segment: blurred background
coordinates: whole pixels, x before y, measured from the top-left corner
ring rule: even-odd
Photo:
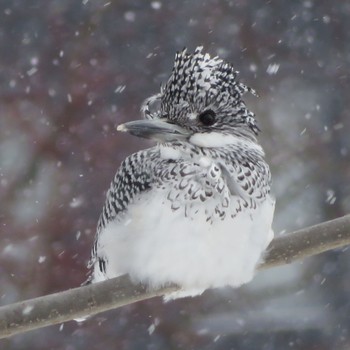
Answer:
[[[204,45],[206,51],[232,62],[240,72],[241,80],[258,91],[260,97],[246,96],[247,104],[256,114],[261,130],[260,139],[272,169],[274,191],[277,201],[274,229],[277,235],[344,215],[350,211],[349,115],[350,111],[350,2],[341,0],[221,1],[64,0],[39,1],[1,0],[0,8],[0,305],[7,304],[79,286],[84,279],[96,225],[108,186],[121,161],[128,155],[151,144],[133,137],[115,132],[115,125],[140,117],[139,109],[143,99],[158,91],[161,82],[165,82],[171,70],[175,52],[187,46],[192,52],[197,45]],[[217,350],[240,349],[303,349],[307,350],[350,349],[350,253],[343,249],[306,259],[291,265],[258,273],[254,281],[243,288],[207,291],[201,297],[185,299],[165,304],[158,298],[101,314],[81,324],[71,322],[0,340],[0,349],[108,349],[134,350],[143,349],[210,349]]]

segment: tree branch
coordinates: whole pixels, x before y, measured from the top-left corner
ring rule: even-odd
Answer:
[[[178,290],[178,286],[168,286],[155,291],[149,290],[144,286],[132,284],[127,276],[123,276],[114,279],[45,296],[0,307],[0,339],[16,334],[64,322],[87,315],[92,315],[102,312]],[[275,238],[271,243],[265,256],[265,260],[260,266],[260,270],[290,263],[300,259],[350,244],[350,214],[343,217]]]

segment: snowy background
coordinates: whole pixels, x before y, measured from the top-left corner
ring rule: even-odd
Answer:
[[[158,91],[159,86],[170,74],[175,52],[185,46],[192,50],[199,45],[235,64],[243,81],[258,91],[260,98],[246,96],[248,105],[256,114],[262,131],[260,138],[272,169],[277,206],[274,226],[276,233],[287,232],[350,213],[349,115],[350,111],[350,2],[341,0],[222,1],[216,0],[197,1],[63,0],[40,1],[2,0],[0,6],[0,299],[2,305],[78,286],[84,279],[95,228],[109,183],[121,161],[130,153],[148,145],[145,141],[115,131],[115,124],[140,117],[139,108],[143,99]],[[122,350],[161,349],[249,349],[350,350],[350,253],[345,249],[327,253],[287,266],[259,273],[253,283],[238,290],[227,289],[207,292],[201,297],[163,304],[159,298],[101,314],[80,325],[71,322],[0,340],[0,349],[30,349],[118,349]]]

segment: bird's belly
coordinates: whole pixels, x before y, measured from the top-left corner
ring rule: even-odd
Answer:
[[[146,201],[142,200],[142,205],[137,202],[130,206],[123,220],[111,222],[101,234],[99,253],[108,257],[105,278],[111,278],[128,272],[134,280],[146,283],[153,287],[157,287],[169,283],[175,283],[189,290],[203,290],[213,287],[219,287],[227,285],[238,286],[251,280],[253,276],[254,269],[271,238],[271,224],[273,212],[273,201],[266,201],[256,209],[246,209],[234,217],[227,215],[223,220],[218,218],[212,222],[207,221],[203,212],[199,210],[196,215],[185,217],[182,210],[173,211],[169,203],[164,200],[164,194],[160,192],[155,195],[149,196]]]

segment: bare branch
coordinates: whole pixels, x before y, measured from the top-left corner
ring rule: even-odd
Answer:
[[[0,339],[5,337],[35,329],[64,322],[89,315],[95,314],[154,297],[177,290],[177,286],[165,288],[157,291],[150,291],[141,285],[134,285],[126,275],[98,283],[40,297],[4,306],[0,308]]]
[[[98,283],[13,304],[0,307],[0,339],[16,334],[64,322],[87,315],[92,315],[143,300],[162,295],[178,290],[178,286],[170,286],[154,291],[147,290],[146,286],[132,284],[127,275]],[[264,263],[260,264],[259,269],[264,269],[286,264],[300,259],[350,244],[350,214],[343,217],[275,238],[271,244],[266,254]]]
[[[342,217],[287,234],[275,238],[271,243],[266,254],[265,260],[259,268],[264,269],[276,266],[287,264],[304,258],[322,253],[326,251],[345,246],[350,244],[350,214]]]

